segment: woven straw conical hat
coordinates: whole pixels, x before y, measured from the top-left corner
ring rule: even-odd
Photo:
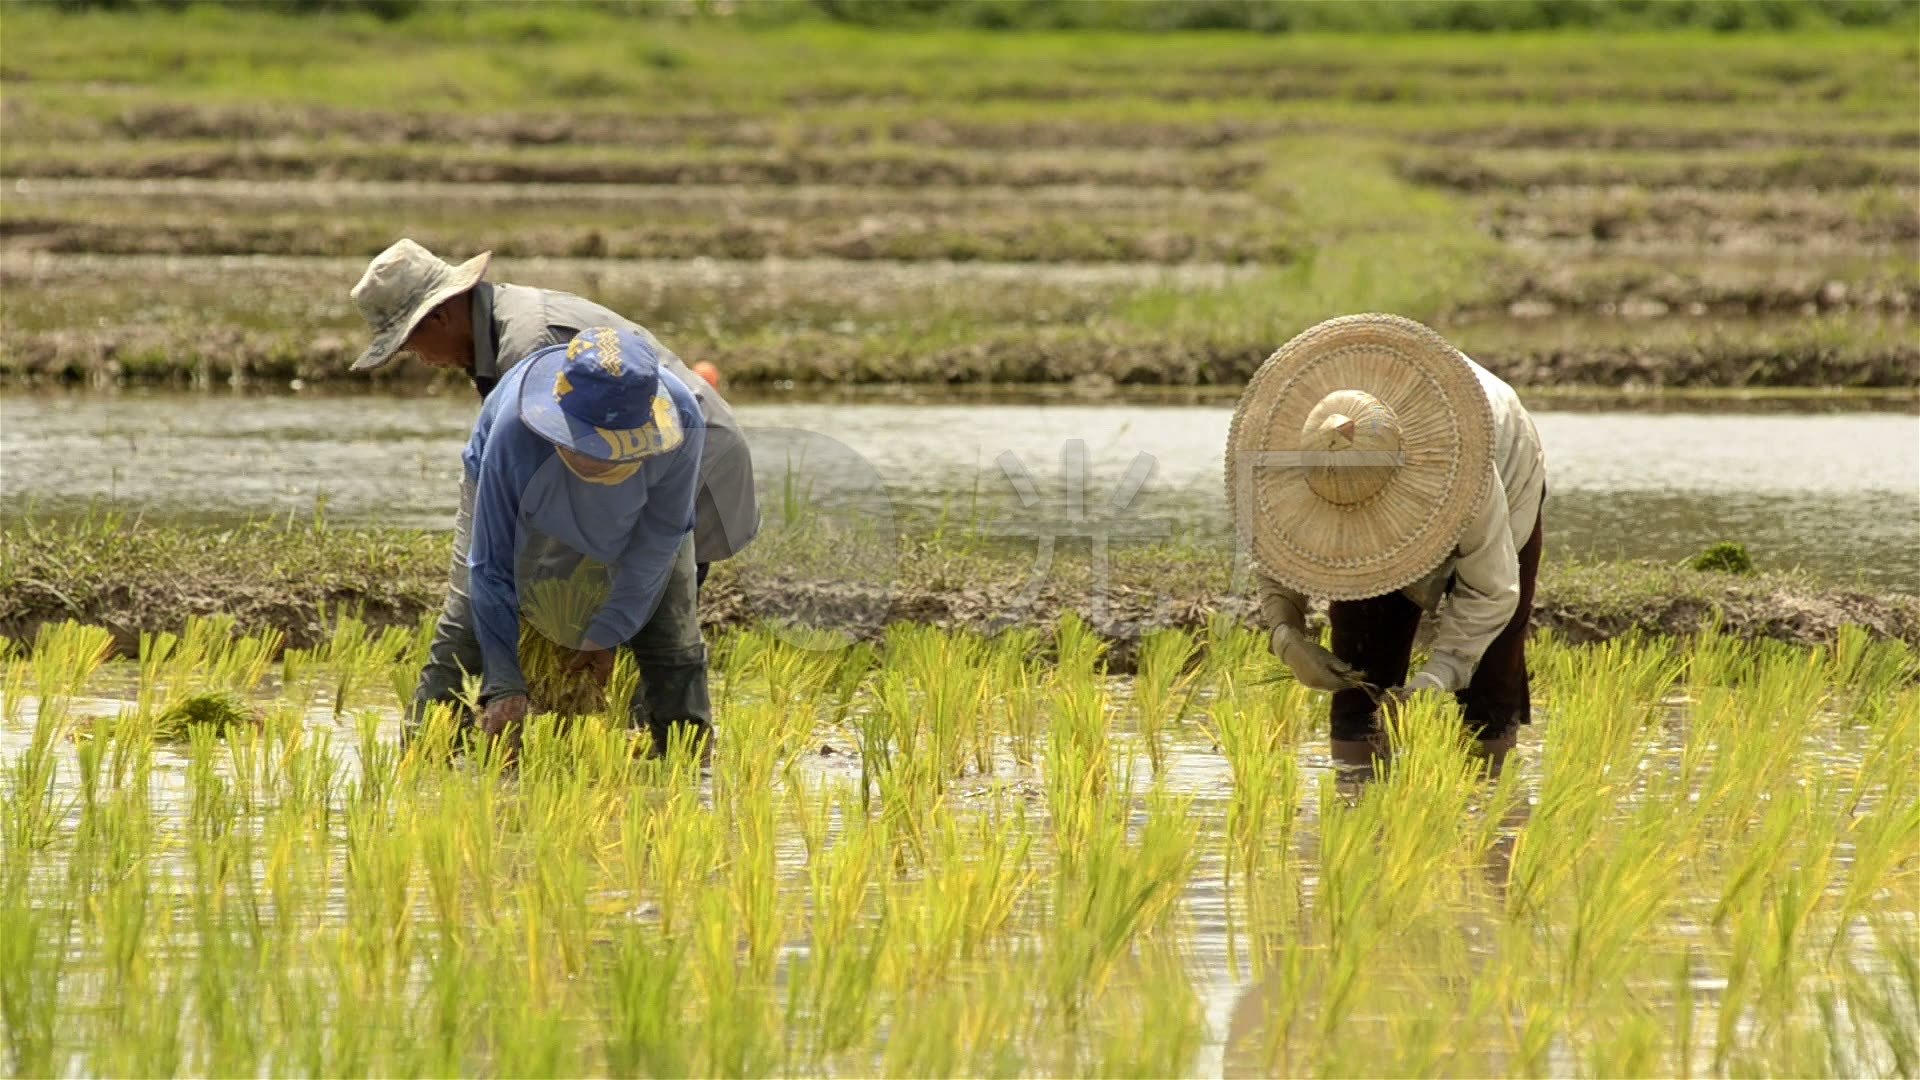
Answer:
[[[1493,476],[1493,423],[1490,402],[1466,358],[1428,326],[1388,314],[1359,314],[1328,320],[1299,334],[1273,354],[1253,377],[1233,416],[1226,456],[1227,497],[1240,541],[1266,575],[1300,592],[1335,600],[1363,599],[1399,590],[1429,573],[1447,559],[1488,495]]]

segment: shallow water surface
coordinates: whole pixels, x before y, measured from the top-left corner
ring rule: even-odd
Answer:
[[[1692,411],[1656,413],[1562,409],[1549,404],[1534,414],[1549,456],[1549,555],[1682,559],[1721,539],[1745,542],[1763,568],[1806,567],[1834,581],[1920,591],[1920,420],[1907,410],[1823,413]],[[217,521],[249,516],[310,516],[320,507],[331,520],[446,528],[456,500],[459,458],[476,406],[464,392],[434,397],[239,396],[128,392],[116,394],[11,394],[0,401],[0,510],[68,513],[106,505],[162,518]],[[744,400],[737,409],[753,440],[764,500],[797,490],[811,500],[884,508],[904,522],[942,516],[1015,534],[1054,527],[1065,514],[1104,520],[1116,542],[1184,535],[1224,546],[1228,535],[1221,472],[1229,403],[790,400]]]

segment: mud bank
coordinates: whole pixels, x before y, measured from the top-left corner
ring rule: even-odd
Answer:
[[[29,641],[42,623],[74,619],[111,628],[122,651],[136,651],[141,633],[176,628],[186,616],[231,613],[246,629],[278,628],[292,646],[312,645],[323,635],[328,611],[357,607],[376,625],[414,625],[437,609],[443,597],[448,538],[446,533],[255,524],[234,528],[187,528],[99,520],[65,524],[11,525],[0,533],[0,634]],[[1256,601],[1235,583],[1224,555],[1188,549],[1144,548],[1118,554],[1103,588],[1084,557],[1063,557],[1035,581],[1032,558],[1001,550],[920,543],[902,551],[893,575],[857,582],[744,560],[718,567],[703,596],[703,620],[711,631],[780,619],[873,639],[889,624],[902,621],[983,630],[1051,622],[1069,610],[1089,618],[1114,645],[1117,664],[1126,666],[1140,634],[1161,626],[1200,628],[1217,613],[1245,620],[1257,614]],[[1802,576],[1707,574],[1641,563],[1550,565],[1542,580],[1534,627],[1586,642],[1634,632],[1685,635],[1716,623],[1735,636],[1803,644],[1826,642],[1845,624],[1858,624],[1878,636],[1920,645],[1920,597],[1834,588]]]

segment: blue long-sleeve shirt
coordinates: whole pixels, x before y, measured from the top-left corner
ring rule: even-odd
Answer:
[[[678,413],[686,438],[675,450],[644,460],[635,474],[616,484],[590,483],[571,472],[553,445],[527,427],[520,418],[521,383],[530,364],[517,364],[487,397],[462,460],[475,487],[474,521],[468,560],[475,629],[483,657],[482,694],[491,699],[527,690],[519,659],[519,561],[529,543],[554,544],[607,565],[612,579],[609,594],[583,636],[603,648],[625,643],[650,618],[660,599],[680,545],[691,532],[704,434],[703,416],[692,393],[673,373],[662,370],[659,377]]]

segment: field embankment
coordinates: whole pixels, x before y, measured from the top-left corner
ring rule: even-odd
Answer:
[[[248,630],[276,629],[294,646],[316,645],[335,611],[358,608],[372,625],[413,625],[437,611],[444,595],[449,536],[435,532],[258,523],[230,528],[177,527],[98,519],[89,522],[15,523],[0,531],[0,635],[30,640],[40,624],[73,619],[110,628],[123,652],[135,650],[140,633],[174,629],[189,615],[231,614]],[[734,563],[719,565],[703,596],[703,618],[711,630],[787,621],[871,639],[901,621],[948,629],[998,629],[1013,625],[1050,625],[1068,611],[1080,613],[1108,640],[1123,667],[1142,633],[1161,627],[1198,629],[1218,614],[1245,621],[1258,607],[1222,553],[1167,546],[1144,546],[1116,551],[1103,582],[1086,557],[1064,552],[1040,575],[1030,555],[964,537],[901,544],[885,573],[848,574],[829,551],[811,559],[775,537]],[[1690,571],[1646,562],[1551,563],[1543,572],[1534,626],[1580,643],[1633,633],[1687,635],[1716,623],[1735,637],[1807,645],[1831,640],[1842,625],[1857,624],[1876,636],[1920,645],[1920,598],[1835,587],[1787,572],[1745,576]]]
[[[1916,99],[1920,55],[1896,33],[1807,30],[1794,34],[1571,33],[1500,36],[1016,33],[631,20],[585,10],[427,6],[398,22],[225,10],[80,17],[29,7],[8,14],[0,171],[0,381],[309,383],[341,378],[363,332],[345,295],[366,257],[405,234],[453,257],[492,248],[500,278],[582,291],[645,322],[686,357],[715,360],[735,382],[1238,384],[1280,342],[1321,317],[1367,308],[1399,311],[1434,323],[1495,370],[1528,386],[1912,387],[1920,380],[1911,316],[1920,296]]]

